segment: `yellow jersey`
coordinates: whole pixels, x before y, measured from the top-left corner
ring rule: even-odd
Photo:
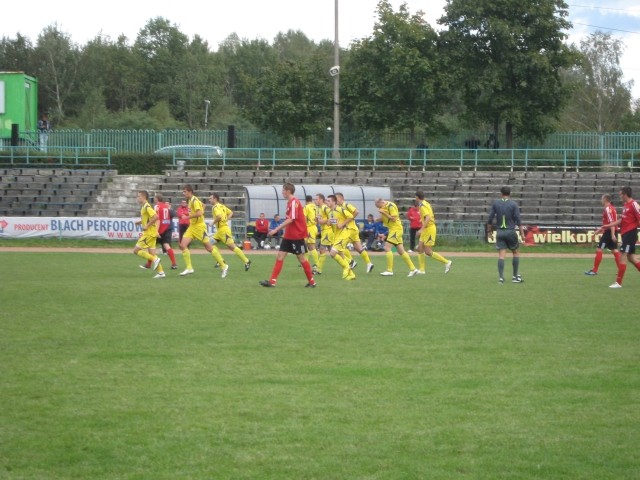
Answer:
[[[347,223],[345,227],[346,230],[353,230],[357,231],[359,230],[355,220],[356,207],[345,202],[343,204],[336,207],[337,209],[340,208],[344,211],[340,214],[345,218],[353,219]],[[346,215],[348,211],[348,216]]]
[[[397,207],[395,203],[388,201],[385,206],[380,209],[388,215],[392,217],[396,217],[395,220],[392,220],[383,215],[382,216],[382,222],[384,226],[392,230],[402,229],[402,223],[399,217],[399,212]]]
[[[326,223],[322,224],[322,231],[333,230],[333,227],[330,222],[330,217],[332,210],[325,204],[317,207],[318,215],[318,219],[326,220]]]
[[[142,206],[140,211],[141,223],[149,226],[144,232],[145,235],[156,237],[157,235],[157,222],[152,223],[154,224],[149,225],[149,221],[152,217],[156,215],[154,208],[146,201]]]
[[[304,213],[307,227],[313,226],[317,226],[318,209],[315,204],[311,203],[307,203],[304,208]]]
[[[228,227],[228,221],[229,217],[232,212],[227,206],[221,203],[218,203],[212,207],[212,214],[214,221],[218,217],[220,217],[218,221],[214,222],[214,224],[217,230],[224,229],[222,228]]]
[[[189,213],[192,214],[199,210],[204,214],[198,217],[194,217],[190,218],[190,225],[193,226],[205,225],[204,212],[204,208],[202,202],[193,194],[190,199],[188,204],[189,208]]]
[[[435,224],[435,219],[431,205],[425,200],[421,200],[419,207],[421,219],[424,225],[424,219],[428,214],[429,218],[429,221],[426,226],[430,226]]]

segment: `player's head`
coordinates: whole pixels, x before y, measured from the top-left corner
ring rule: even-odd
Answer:
[[[336,206],[337,202],[337,195],[329,195],[327,198],[327,204],[330,208],[334,208]]]
[[[220,202],[220,198],[219,194],[215,193],[212,193],[210,197],[210,199],[211,203],[216,204]]]
[[[416,199],[417,199],[420,201],[424,200],[425,196],[423,191],[421,190],[417,190],[415,194]]]
[[[605,206],[611,203],[612,199],[612,196],[609,194],[603,194],[601,198],[601,202],[603,206]]]
[[[295,193],[295,187],[292,183],[288,182],[283,185],[282,189],[292,195]]]
[[[630,186],[625,186],[620,189],[620,196],[626,201],[632,198],[632,190]]]
[[[144,203],[148,201],[149,195],[148,191],[144,190],[139,190],[137,193],[137,198],[140,203]]]
[[[316,194],[316,203],[317,205],[321,205],[324,204],[325,200],[325,196],[321,193],[317,193],[319,194]]]
[[[375,204],[377,208],[381,208],[385,206],[386,205],[386,201],[385,200],[381,198],[377,198],[375,201]]]
[[[502,196],[510,196],[511,192],[511,191],[510,187],[506,186],[503,186],[500,191]]]
[[[156,193],[154,197],[156,202],[163,202],[164,200],[163,195],[160,193]]]
[[[183,188],[183,193],[186,198],[189,199],[193,196],[193,188],[190,184],[186,184]]]
[[[313,197],[310,195],[306,195],[305,199],[306,203],[312,203],[313,201]]]

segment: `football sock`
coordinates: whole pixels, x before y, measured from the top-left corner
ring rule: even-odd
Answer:
[[[308,280],[311,284],[315,283],[313,279],[313,275],[310,263],[306,260],[302,263],[302,267],[306,276]]]
[[[367,251],[366,250],[362,250],[360,253],[361,257],[364,259],[367,264],[371,263],[371,261]]]
[[[623,262],[622,262],[618,264],[618,270],[617,274],[616,281],[618,284],[622,285],[623,278],[625,274],[627,268],[625,263]]]
[[[272,285],[275,285],[278,277],[283,267],[284,260],[277,260],[276,261],[273,268],[270,281]]]
[[[216,261],[217,261],[221,268],[225,268],[226,264],[219,250],[216,246],[213,246],[212,249],[211,254]]]
[[[324,264],[326,260],[327,255],[326,251],[325,253],[321,253],[319,256],[317,264],[318,265],[318,269],[321,273],[323,270]]]
[[[597,272],[603,257],[603,253],[602,250],[597,250],[595,256],[594,261],[594,265],[592,270],[593,272]]]
[[[517,276],[518,275],[519,267],[519,258],[518,256],[514,256],[512,262],[513,272],[513,276]]]
[[[167,254],[169,257],[172,265],[176,265],[176,260],[174,251],[171,247],[167,250]]]
[[[139,250],[136,254],[141,257],[149,261],[150,262],[152,262],[154,258],[155,257],[147,252],[148,251],[143,250]]]
[[[445,264],[449,261],[448,260],[440,255],[436,252],[432,252],[431,257],[436,260],[442,263],[446,263]]]
[[[639,272],[640,270],[640,262],[636,263],[634,265]]]
[[[185,262],[186,269],[193,269],[192,265],[190,252],[189,249],[184,249],[182,252],[183,258]]]
[[[504,278],[504,259],[498,259],[498,266],[499,278]]]
[[[390,251],[389,251],[385,253],[386,261],[386,270],[390,272],[394,271],[393,270],[393,253]]]
[[[415,266],[411,259],[410,255],[405,251],[401,256],[401,257],[407,265],[411,271],[415,270]]]
[[[617,266],[620,262],[621,258],[621,254],[619,250],[614,250],[613,253],[616,264]]]
[[[245,264],[248,263],[249,260],[243,252],[238,246],[236,246],[233,251]]]
[[[344,269],[350,268],[349,267],[349,262],[339,254],[337,254],[332,258]]]
[[[347,260],[349,262],[351,262],[353,259],[353,257],[349,249],[347,248],[345,248],[343,252],[344,256]]]
[[[318,265],[319,263],[319,256],[318,251],[319,250],[315,249],[310,252],[313,262],[313,264]]]
[[[426,255],[423,253],[419,253],[418,256],[419,269],[422,271],[426,271]]]

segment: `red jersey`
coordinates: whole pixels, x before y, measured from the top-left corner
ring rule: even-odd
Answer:
[[[604,207],[602,218],[602,226],[613,223],[617,221],[617,213],[615,208],[611,203]]]
[[[269,220],[265,218],[266,219],[262,219],[258,218],[255,222],[255,229],[257,232],[266,233],[269,231]]]
[[[169,204],[165,202],[159,202],[155,204],[154,209],[158,217],[159,223],[158,229],[158,233],[161,234],[172,227],[171,223],[172,221],[172,216]]]
[[[628,202],[623,205],[620,227],[620,233],[623,234],[638,228],[640,225],[640,207],[636,201],[631,198]]]
[[[408,209],[407,213],[407,217],[410,222],[410,228],[414,229],[418,229],[422,227],[422,220],[420,214],[419,209],[413,206]]]
[[[189,214],[189,208],[186,206],[179,206],[177,209],[177,215],[179,219],[179,224],[184,225],[189,225],[190,223],[190,219],[186,218],[186,219],[181,218],[184,216],[188,216]]]
[[[291,240],[302,240],[306,239],[308,234],[304,212],[304,208],[300,202],[296,197],[291,197],[287,203],[286,216],[287,219],[291,219],[294,221],[286,226],[283,238]]]

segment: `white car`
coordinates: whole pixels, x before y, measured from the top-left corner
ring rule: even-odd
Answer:
[[[183,158],[216,158],[221,157],[225,154],[223,150],[220,146],[200,145],[175,145],[171,146],[167,146],[159,149],[154,152],[155,154],[166,155],[170,155],[174,158],[178,159]]]

